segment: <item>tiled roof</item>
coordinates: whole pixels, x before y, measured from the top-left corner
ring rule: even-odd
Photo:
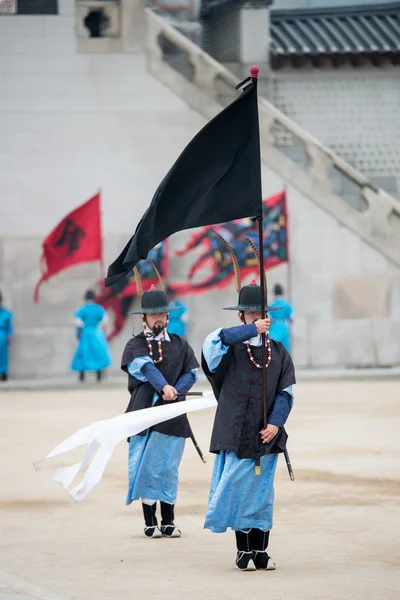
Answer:
[[[400,1],[381,5],[299,10],[271,10],[271,58],[276,60],[280,58],[329,56],[362,55],[400,55]]]

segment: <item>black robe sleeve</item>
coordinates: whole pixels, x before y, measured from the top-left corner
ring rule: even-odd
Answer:
[[[130,339],[127,343],[123,352],[121,360],[121,368],[124,372],[128,373],[128,366],[136,357],[148,354],[148,352],[145,352],[145,349],[143,345],[143,341],[139,335]]]
[[[139,336],[131,338],[127,343],[123,352],[121,362],[121,368],[124,372],[128,374],[128,389],[131,394],[133,390],[142,383],[142,382],[134,377],[129,373],[128,368],[129,364],[136,358],[140,356],[146,356],[148,353],[145,344],[144,335],[139,335]]]

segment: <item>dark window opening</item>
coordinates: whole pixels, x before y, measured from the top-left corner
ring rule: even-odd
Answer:
[[[90,37],[94,38],[103,37],[107,28],[110,26],[110,19],[104,12],[103,8],[96,8],[90,10],[83,22],[85,27],[89,30]]]
[[[58,0],[17,0],[17,14],[45,14],[49,15],[54,14],[58,14]]]

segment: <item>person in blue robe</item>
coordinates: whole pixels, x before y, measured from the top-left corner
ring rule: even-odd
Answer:
[[[204,527],[216,533],[224,532],[229,528],[235,531],[237,551],[235,565],[240,570],[275,570],[275,565],[267,552],[273,518],[274,490],[273,486],[278,454],[285,451],[287,436],[284,426],[293,405],[292,385],[296,382],[292,360],[282,344],[266,336],[267,376],[267,427],[264,426],[263,410],[261,333],[268,333],[270,318],[261,319],[261,299],[260,286],[253,282],[240,289],[238,305],[227,310],[238,310],[242,325],[229,328],[220,328],[210,334],[204,342],[202,352],[202,367],[213,388],[218,403],[209,450],[216,454]],[[265,297],[266,311],[274,310]]]
[[[0,381],[7,381],[8,377],[8,348],[10,341],[13,336],[13,323],[12,321],[13,317],[12,313],[3,306],[3,299],[0,291]]]
[[[84,381],[86,371],[94,371],[99,382],[101,381],[104,370],[111,365],[111,361],[107,339],[103,329],[106,325],[108,321],[108,316],[106,311],[101,305],[94,303],[95,294],[92,290],[88,290],[85,295],[86,302],[75,314],[76,336],[77,334],[78,344],[71,365],[71,370],[78,372],[80,381]]]
[[[169,313],[169,318],[167,328],[168,333],[172,333],[181,336],[185,336],[187,332],[187,324],[186,320],[187,314],[187,306],[177,299],[177,295],[175,290],[171,288],[168,288],[167,292],[169,300],[168,306],[174,310]]]
[[[269,333],[270,337],[275,340],[281,342],[289,353],[291,352],[291,335],[290,326],[293,321],[294,315],[292,305],[284,298],[284,288],[279,284],[274,285],[274,299],[271,303],[271,307],[281,309],[276,313],[270,313],[271,323]]]
[[[175,309],[169,306],[166,294],[162,291],[151,289],[142,295],[142,308],[132,314],[142,314],[144,331],[128,341],[122,356],[121,367],[128,375],[128,388],[131,398],[126,412],[138,410],[181,400],[198,379],[198,363],[191,347],[185,339],[166,330],[168,314]],[[141,500],[145,523],[144,533],[147,538],[170,537],[181,537],[181,530],[174,524],[176,502],[178,489],[178,470],[183,453],[186,439],[192,432],[186,415],[182,415],[154,426],[129,439],[128,482],[127,505],[136,500]],[[157,510],[157,501],[161,510],[161,525],[159,526],[156,514]]]

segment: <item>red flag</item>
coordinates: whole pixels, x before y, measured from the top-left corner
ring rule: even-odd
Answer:
[[[41,283],[68,267],[81,263],[98,260],[102,261],[102,247],[100,201],[100,192],[67,215],[46,238],[43,243],[43,254],[41,259],[42,273],[41,279],[36,286],[33,299],[38,302],[38,294]]]

